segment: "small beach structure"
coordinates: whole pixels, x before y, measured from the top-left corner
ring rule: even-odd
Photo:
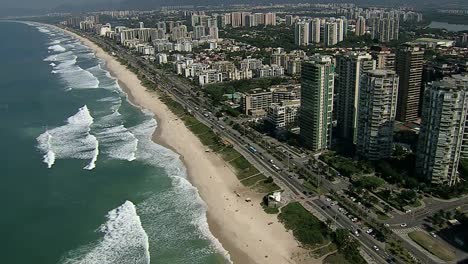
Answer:
[[[264,198],[264,203],[269,207],[275,208],[280,206],[281,204],[281,192],[277,191],[279,192],[274,192],[269,194],[265,197]]]

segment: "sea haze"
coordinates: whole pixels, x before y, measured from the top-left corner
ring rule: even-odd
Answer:
[[[125,94],[103,64],[86,46],[58,29],[33,23],[0,22],[0,31],[9,38],[0,43],[0,81],[1,153],[0,197],[4,205],[0,219],[0,263],[87,263],[112,264],[142,263],[229,263],[229,256],[209,231],[206,216],[206,207],[195,188],[188,181],[185,169],[177,154],[150,141],[157,124],[152,114],[129,103]]]

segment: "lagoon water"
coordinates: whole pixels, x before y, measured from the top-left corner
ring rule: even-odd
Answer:
[[[458,24],[450,24],[445,22],[441,22],[433,21],[429,24],[429,28],[441,29],[445,29],[449,31],[468,31],[468,25]]]
[[[226,263],[229,256],[209,231],[206,219],[206,207],[195,188],[188,181],[185,169],[177,154],[150,141],[157,124],[147,111],[131,105],[115,79],[106,71],[105,66],[90,50],[71,37],[58,30],[32,23],[0,22],[0,32],[9,37],[0,42],[0,93],[0,121],[1,152],[0,196],[3,206],[0,216],[0,263],[30,264],[51,263],[121,264],[139,263]]]

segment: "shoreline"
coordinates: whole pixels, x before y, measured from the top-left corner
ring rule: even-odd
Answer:
[[[207,211],[206,215],[210,232],[222,245],[234,263],[267,263],[271,264],[296,263],[302,262],[299,258],[305,252],[294,238],[291,232],[287,232],[283,225],[279,222],[276,215],[267,215],[260,206],[262,195],[254,192],[241,184],[234,173],[217,154],[204,152],[206,148],[175,114],[171,112],[163,102],[159,100],[158,95],[142,86],[136,75],[118,62],[115,58],[87,39],[67,30],[60,29],[80,40],[85,45],[93,51],[96,57],[102,59],[105,63],[105,67],[118,82],[130,102],[138,107],[146,109],[153,113],[158,125],[152,136],[152,141],[177,153],[187,169],[188,179],[197,189],[200,196],[207,206]],[[252,197],[252,202],[248,203],[244,201],[245,197]],[[242,197],[237,197],[236,192],[240,193]]]

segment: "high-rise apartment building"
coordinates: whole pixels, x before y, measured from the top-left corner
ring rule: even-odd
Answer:
[[[343,19],[336,19],[335,22],[337,26],[337,35],[336,40],[337,38],[337,43],[340,42],[342,42],[344,39],[345,24]]]
[[[241,27],[242,25],[242,12],[232,12],[231,15],[231,26],[234,27]]]
[[[366,21],[364,17],[360,15],[356,22],[355,33],[356,36],[361,36],[365,35],[366,31]]]
[[[372,46],[370,50],[370,51],[372,57],[376,62],[376,68],[378,69],[395,70],[395,53],[389,48],[381,46]]]
[[[458,182],[458,165],[461,157],[467,158],[466,148],[468,147],[467,115],[468,107],[468,76],[455,75],[456,76],[445,78],[440,81],[429,83],[425,89],[423,98],[422,119],[417,151],[416,156],[416,171],[419,176],[428,180],[435,184],[442,184],[452,186]]]
[[[397,51],[396,60],[396,71],[400,79],[398,97],[397,120],[404,122],[408,122],[415,121],[418,117],[419,102],[423,67],[423,59],[424,51],[416,46],[406,45]]]
[[[309,24],[306,22],[300,22],[295,24],[295,44],[299,46],[307,46],[309,43]]]
[[[335,22],[326,22],[324,26],[324,42],[325,46],[332,46],[337,44],[339,36],[338,35],[338,24]]]
[[[300,122],[300,135],[304,145],[314,151],[320,151],[329,148],[331,143],[331,134],[334,86],[334,66],[329,56],[322,56],[316,55],[308,61],[303,62],[301,74],[301,99]]]
[[[372,38],[374,39],[378,39],[379,41],[384,43],[389,42],[392,40],[397,40],[399,36],[399,21],[398,17],[389,17],[385,18],[373,18],[372,21]]]
[[[386,70],[372,70],[363,74],[360,82],[357,120],[356,147],[358,155],[369,160],[378,160],[391,157],[393,149],[393,134],[397,103],[398,83],[398,77],[394,71]]]
[[[290,26],[294,24],[297,20],[297,17],[292,15],[286,15],[285,17],[285,21],[286,25]]]
[[[337,97],[336,107],[338,136],[343,139],[347,140],[349,142],[356,143],[357,114],[360,79],[362,74],[368,71],[375,69],[375,61],[373,61],[371,55],[367,53],[362,53],[353,52],[337,56],[336,61],[336,86]]]
[[[319,18],[313,18],[309,23],[309,42],[312,43],[320,43],[321,39],[321,22]]]
[[[266,25],[270,25],[275,26],[276,24],[276,13],[269,12],[264,14],[265,20],[264,24]]]
[[[200,25],[193,27],[193,38],[196,39],[200,39],[206,35],[206,28],[203,26]]]

